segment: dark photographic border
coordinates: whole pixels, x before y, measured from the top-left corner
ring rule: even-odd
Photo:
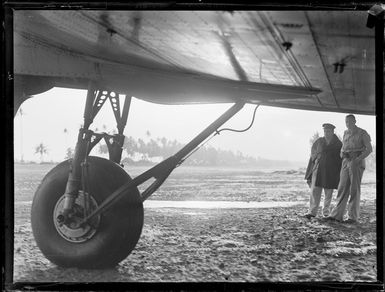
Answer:
[[[217,290],[280,289],[360,289],[375,290],[384,289],[384,258],[383,254],[384,246],[383,230],[384,226],[384,202],[383,195],[385,191],[383,181],[385,179],[383,171],[384,159],[383,154],[384,144],[384,113],[385,109],[383,101],[384,65],[383,55],[384,47],[384,11],[380,19],[374,20],[376,60],[375,76],[376,112],[376,141],[381,147],[376,147],[376,199],[377,221],[376,225],[377,243],[377,282],[329,282],[277,283],[273,282],[265,283],[144,283],[63,283],[13,282],[13,265],[14,199],[13,195],[14,183],[13,138],[13,11],[20,9],[101,9],[118,10],[129,9],[198,10],[212,10],[216,9],[229,10],[280,10],[284,9],[293,10],[368,10],[374,2],[362,1],[358,4],[354,2],[335,2],[314,4],[304,1],[293,1],[287,2],[279,1],[271,2],[267,1],[256,4],[237,2],[214,1],[208,2],[198,0],[193,2],[182,2],[176,1],[169,3],[160,1],[127,3],[117,2],[69,2],[65,1],[45,2],[30,1],[26,2],[10,1],[4,3],[1,15],[3,22],[3,41],[2,48],[3,64],[2,79],[3,97],[1,101],[1,125],[5,139],[3,154],[5,175],[2,180],[5,192],[1,197],[2,202],[1,209],[4,220],[3,229],[2,255],[4,260],[2,266],[2,281],[4,290],[87,290],[213,290]]]

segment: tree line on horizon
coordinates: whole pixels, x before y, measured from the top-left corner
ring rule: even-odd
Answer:
[[[169,140],[164,137],[155,139],[151,138],[151,134],[147,130],[146,135],[149,139],[147,142],[140,138],[136,139],[130,136],[125,138],[123,148],[122,163],[134,165],[152,164],[165,159],[173,155],[186,145],[175,140]],[[245,155],[239,151],[234,152],[230,150],[224,150],[215,148],[211,146],[202,146],[189,157],[184,163],[184,165],[197,166],[256,166],[265,167],[281,166],[283,165],[288,166],[292,163],[288,161],[271,160],[258,157],[258,158]],[[373,151],[366,159],[366,165],[368,169],[375,170],[376,166],[376,158],[375,153],[376,145],[373,145]],[[35,147],[35,153],[39,155],[42,163],[44,155],[48,154],[48,149],[42,142]],[[101,154],[108,154],[107,144],[101,142],[95,150]],[[66,151],[65,160],[73,157],[74,148],[69,147]],[[320,135],[317,131],[309,140],[311,146]]]
[[[136,139],[135,138],[126,136],[122,151],[127,155],[123,155],[122,163],[131,164],[144,164],[153,162],[163,160],[173,155],[186,145],[176,140],[169,140],[164,137],[155,139],[151,138],[147,142],[140,138]],[[248,166],[255,165],[258,163],[258,159],[243,154],[239,151],[234,152],[230,150],[221,150],[207,145],[201,147],[185,160],[184,165],[209,166],[236,166],[241,165]],[[105,143],[99,145],[98,151],[103,154],[107,154],[108,150]]]

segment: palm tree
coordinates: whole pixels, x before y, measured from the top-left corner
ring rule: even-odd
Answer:
[[[68,132],[67,128],[64,128],[63,132],[64,134],[64,144],[65,148],[68,148],[68,139],[67,141],[68,136]]]
[[[48,153],[48,150],[46,146],[41,142],[38,146],[36,146],[35,150],[35,154],[40,154],[40,158],[42,164],[43,161],[43,155]]]
[[[134,138],[130,136],[131,137],[126,137],[124,143],[123,147],[129,157],[133,157],[137,151],[139,149],[137,149],[138,147],[136,142]]]
[[[98,146],[98,152],[101,154],[107,154],[108,152],[108,148],[106,144],[104,143],[100,143]]]
[[[66,160],[68,159],[72,159],[74,155],[74,149],[70,147],[68,149],[67,147],[66,154],[66,155],[64,159]]]

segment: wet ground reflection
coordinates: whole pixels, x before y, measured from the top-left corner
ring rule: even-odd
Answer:
[[[276,202],[278,201],[262,202],[255,202],[233,201],[175,201],[153,200],[148,200],[144,202],[144,208],[182,208],[205,209],[227,209],[258,208],[268,208],[287,207],[291,207],[299,205],[303,205],[307,204],[307,201],[300,201],[294,202],[284,201]]]

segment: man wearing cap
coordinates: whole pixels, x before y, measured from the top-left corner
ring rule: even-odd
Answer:
[[[311,187],[310,202],[308,213],[303,216],[309,219],[317,215],[323,188],[325,195],[323,213],[325,217],[329,215],[330,211],[330,206],[332,198],[333,189],[337,189],[339,182],[339,176],[341,165],[340,151],[342,146],[342,143],[334,133],[335,126],[329,123],[323,123],[324,137],[319,138],[312,144],[311,153],[305,177],[308,181],[309,186]]]
[[[343,144],[340,155],[343,159],[337,196],[337,203],[327,220],[333,220],[342,221],[345,211],[347,203],[348,205],[348,219],[343,222],[349,223],[355,223],[358,221],[360,208],[360,201],[361,181],[365,166],[365,158],[372,152],[371,139],[368,133],[363,129],[356,126],[356,120],[354,115],[347,115],[345,121],[347,129],[344,133],[343,140]]]

